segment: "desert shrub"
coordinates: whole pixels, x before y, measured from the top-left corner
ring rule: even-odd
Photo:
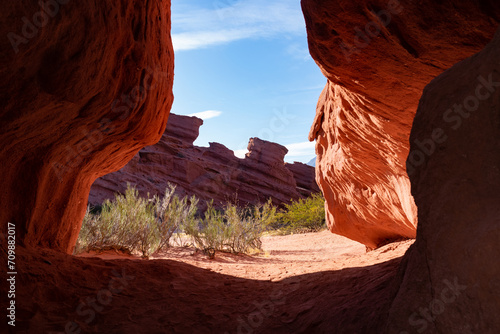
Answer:
[[[187,196],[181,199],[176,195],[174,194],[176,186],[168,183],[163,200],[156,199],[156,222],[160,237],[160,242],[157,250],[161,250],[166,247],[170,247],[170,241],[175,232],[181,232],[185,226],[190,226],[196,223],[196,217],[198,200],[193,195],[189,200],[189,204]]]
[[[159,236],[155,222],[155,214],[154,202],[140,197],[137,190],[128,184],[125,195],[116,194],[114,202],[106,201],[103,205],[101,215],[101,223],[111,240],[127,249],[140,251],[143,256],[147,256],[154,252],[159,242]]]
[[[197,221],[195,218],[198,200],[194,197],[180,199],[175,193],[175,186],[169,184],[166,189],[164,197],[160,198],[156,196],[152,199],[141,198],[137,190],[129,184],[124,195],[116,194],[113,201],[106,200],[102,205],[98,213],[93,213],[92,209],[88,208],[74,252],[79,253],[84,251],[114,249],[125,251],[130,253],[136,251],[140,252],[144,258],[155,252],[170,246],[170,241],[174,233],[182,231],[185,225],[191,225]]]
[[[232,219],[234,228],[233,237],[230,241],[230,246],[233,252],[238,253],[247,253],[252,249],[262,250],[262,245],[261,236],[276,219],[276,209],[272,204],[271,200],[270,200],[263,205],[258,205],[252,208],[247,208],[240,211],[239,215],[232,214]],[[231,218],[231,210],[226,210],[226,216],[229,221]],[[229,208],[232,209],[238,211],[234,208]]]
[[[130,252],[136,250],[141,252],[143,256],[148,256],[156,250],[159,244],[160,238],[155,219],[155,203],[148,199],[141,198],[135,188],[128,185],[125,195],[116,194],[114,201],[107,200],[103,203],[100,214],[94,215],[88,210],[83,222],[82,228],[78,240],[78,251],[98,250],[107,249],[115,249],[126,250]]]
[[[215,255],[215,251],[219,251],[237,253],[247,253],[253,249],[261,249],[262,243],[260,237],[276,214],[276,210],[269,202],[262,206],[257,206],[252,209],[248,208],[239,208],[233,204],[228,204],[222,212],[215,209],[212,202],[209,202],[203,218],[200,223],[193,221],[184,229],[185,233],[191,236],[196,247],[203,250],[212,259]]]
[[[208,202],[207,209],[204,214],[204,217],[201,221],[195,220],[188,221],[184,226],[184,232],[192,238],[194,246],[202,250],[209,255],[210,258],[213,258],[216,250],[222,250],[224,242],[228,233],[228,228],[224,221],[222,214],[213,207],[213,202]]]
[[[308,232],[314,232],[322,230],[325,226],[325,215],[324,198],[320,192],[304,199],[300,199],[287,204],[283,210],[277,214],[277,219],[273,224],[275,228],[278,227],[284,234]]]
[[[124,195],[116,194],[113,201],[106,200],[100,209],[100,213],[92,213],[90,207],[86,213],[75,251],[80,252],[94,250],[116,249],[129,252],[139,252],[145,257],[155,252],[171,246],[170,242],[174,235],[184,233],[190,238],[194,246],[206,252],[212,259],[217,251],[237,253],[248,253],[253,250],[258,250],[262,248],[261,236],[275,220],[277,215],[276,209],[269,200],[266,204],[254,207],[240,208],[234,204],[227,204],[223,210],[217,210],[211,201],[201,219],[196,217],[198,200],[194,197],[181,199],[175,194],[175,186],[169,184],[163,198],[144,199],[140,197],[137,190],[129,185]]]
[[[76,243],[75,250],[76,254],[83,252],[87,250],[97,248],[100,243],[101,234],[100,233],[99,215],[92,213],[92,208],[89,206],[84,217],[82,225],[79,236]]]

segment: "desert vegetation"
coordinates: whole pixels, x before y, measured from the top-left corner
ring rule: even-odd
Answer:
[[[228,202],[222,209],[217,209],[211,201],[203,213],[198,210],[198,200],[195,196],[180,198],[175,193],[175,185],[168,184],[163,197],[142,198],[134,187],[128,185],[125,194],[116,194],[113,201],[106,200],[100,208],[88,208],[76,246],[75,253],[90,251],[100,251],[113,249],[129,253],[137,253],[145,257],[157,252],[164,251],[173,245],[194,247],[206,253],[210,258],[214,257],[217,251],[239,254],[257,252],[262,248],[261,236],[265,233],[287,234],[322,230],[325,225],[324,199],[320,193],[307,198],[292,202],[280,210],[272,205],[271,200],[264,204],[251,207],[239,207]]]
[[[285,205],[285,209],[280,211],[277,215],[272,225],[274,229],[283,234],[301,233],[310,232],[317,232],[325,228],[325,199],[321,193],[317,193],[307,198],[298,200]]]

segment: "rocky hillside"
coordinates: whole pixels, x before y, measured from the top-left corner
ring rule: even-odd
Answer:
[[[284,146],[255,138],[250,139],[245,159],[236,158],[233,152],[221,144],[211,142],[209,147],[199,147],[192,145],[199,133],[199,127],[204,123],[200,118],[170,114],[166,130],[161,139],[156,145],[145,147],[124,167],[118,171],[99,178],[92,186],[89,198],[90,205],[99,205],[106,199],[112,199],[115,192],[124,192],[128,183],[137,187],[142,196],[158,194],[162,195],[169,182],[177,186],[177,192],[181,197],[194,195],[200,199],[202,204],[213,199],[215,204],[220,206],[228,202],[233,202],[242,205],[262,203],[271,198],[274,204],[279,205],[320,191],[315,181],[315,169],[303,163],[285,164],[284,157],[288,151]]]

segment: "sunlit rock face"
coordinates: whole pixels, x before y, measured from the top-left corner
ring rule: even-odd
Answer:
[[[301,0],[307,28],[310,52],[328,81],[318,103],[317,112],[310,134],[310,140],[316,140],[317,162],[316,166],[317,180],[326,198],[327,221],[331,231],[361,242],[371,248],[375,248],[393,240],[416,237],[417,211],[410,190],[405,161],[409,151],[409,136],[412,123],[423,88],[435,77],[454,64],[481,50],[493,36],[500,16],[499,4],[495,1],[468,2],[442,1],[399,2],[395,0]],[[408,166],[409,173],[417,167],[412,161]]]
[[[453,333],[497,333],[500,329],[498,290],[500,286],[500,268],[495,261],[499,258],[500,226],[500,29],[492,43],[479,53],[457,64],[431,82],[425,89],[416,114],[410,138],[411,145],[407,163],[419,162],[410,176],[412,190],[418,209],[419,220],[417,240],[407,255],[400,271],[401,285],[390,313],[388,333],[399,333],[403,330],[410,332]],[[416,143],[426,143],[424,148]]]
[[[172,91],[174,58],[170,34],[170,0],[139,2],[121,0],[65,1],[20,1],[4,2],[0,16],[1,20],[0,103],[0,155],[2,160],[0,186],[0,221],[4,230],[8,221],[16,225],[18,243],[27,246],[40,246],[70,252],[76,240],[84,213],[91,184],[100,176],[121,168],[143,147],[157,142],[164,131],[173,99]]]
[[[116,192],[124,193],[127,183],[136,187],[142,196],[162,196],[169,183],[176,185],[176,193],[181,197],[195,195],[200,201],[200,209],[205,208],[207,202],[212,200],[218,208],[230,203],[235,203],[242,206],[264,203],[270,198],[276,206],[319,192],[315,179],[315,171],[313,167],[298,163],[284,164],[284,157],[288,151],[285,146],[255,138],[250,139],[248,147],[249,151],[244,159],[237,158],[232,150],[219,143],[210,143],[210,147],[198,147],[193,144],[199,133],[199,128],[204,122],[198,118],[171,114],[166,130],[161,139],[156,145],[145,147],[124,167],[118,171],[99,178],[92,186],[88,202],[95,206],[99,205],[106,199],[113,199]]]

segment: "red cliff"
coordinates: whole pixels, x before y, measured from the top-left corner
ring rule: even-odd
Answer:
[[[255,138],[250,139],[248,147],[249,151],[244,159],[236,158],[234,152],[221,144],[211,142],[209,147],[198,147],[193,145],[203,121],[195,117],[182,116],[171,114],[166,130],[161,139],[156,145],[143,148],[122,170],[101,177],[93,184],[89,199],[90,205],[99,205],[106,199],[113,199],[116,192],[124,192],[128,183],[137,187],[142,196],[163,195],[168,183],[176,184],[179,196],[197,195],[203,206],[206,201],[213,200],[215,205],[222,206],[229,201],[242,205],[263,203],[271,198],[275,205],[281,205],[293,199],[297,199],[319,191],[314,179],[314,168],[300,163],[284,164],[284,157],[288,151],[284,146]]]

